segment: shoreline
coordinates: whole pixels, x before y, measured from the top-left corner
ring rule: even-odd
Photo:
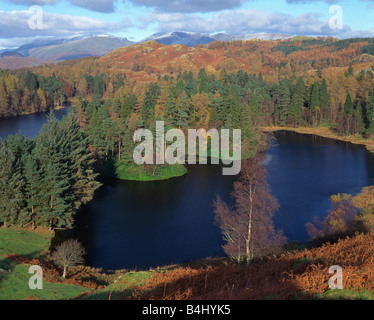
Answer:
[[[298,133],[302,134],[313,135],[338,141],[347,142],[358,145],[362,145],[366,148],[368,152],[374,154],[374,138],[366,139],[357,135],[355,136],[340,136],[330,127],[321,127],[313,128],[303,127],[295,128],[289,127],[267,126],[260,129],[263,132],[268,132],[285,131]],[[363,215],[362,221],[366,226],[369,230],[374,230],[374,220],[369,213],[373,211],[374,205],[374,185],[370,185],[362,188],[360,192],[352,197],[353,204],[358,208]]]
[[[19,117],[32,115],[43,114],[50,112],[51,110],[55,111],[60,110],[62,110],[66,108],[71,106],[71,104],[67,103],[69,104],[63,105],[65,106],[60,106],[52,108],[49,108],[49,109],[45,111],[29,112],[25,112],[15,115],[8,117],[0,117],[0,120],[6,120],[13,119]]]
[[[344,142],[349,142],[353,144],[365,146],[368,151],[374,154],[374,138],[366,139],[357,135],[347,135],[341,136],[336,133],[331,127],[319,127],[315,128],[303,127],[296,128],[288,127],[270,126],[266,126],[259,129],[263,132],[268,132],[285,131],[298,133],[303,134],[320,136],[320,137],[332,139]]]

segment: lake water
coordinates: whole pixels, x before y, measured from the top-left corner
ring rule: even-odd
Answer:
[[[0,137],[3,138],[10,134],[16,134],[20,131],[23,135],[28,138],[32,138],[36,136],[40,130],[42,126],[46,121],[47,113],[36,113],[38,114],[23,115],[11,118],[5,119],[0,119]],[[54,113],[57,119],[61,120],[63,116],[68,115],[69,107],[57,110],[54,110]]]
[[[218,193],[225,201],[231,202],[230,195],[235,177],[224,177],[219,166],[190,165],[186,176],[163,182],[131,182],[107,180],[93,202],[83,209],[78,220],[79,235],[88,248],[91,265],[107,269],[130,268],[146,268],[223,255],[221,233],[214,223],[213,200]],[[358,194],[363,187],[371,185],[374,174],[374,157],[362,146],[318,137],[286,132],[276,132],[277,144],[268,149],[265,162],[269,173],[268,180],[273,193],[280,203],[280,209],[274,217],[275,227],[283,229],[289,241],[307,241],[308,237],[305,228],[305,223],[311,221],[315,216],[324,217],[330,207],[330,196],[337,193]]]
[[[189,165],[187,176],[166,181],[150,182],[133,182],[105,179],[103,187],[97,192],[94,200],[83,208],[77,216],[75,232],[88,250],[88,262],[91,266],[100,267],[106,270],[128,268],[144,269],[152,267],[223,255],[221,232],[214,223],[213,201],[218,194],[227,202],[231,202],[230,195],[235,177],[222,176],[222,167],[212,165]],[[283,229],[289,241],[306,241],[308,237],[305,228],[305,223],[312,220],[314,216],[324,217],[330,207],[329,197],[333,194],[340,193],[357,194],[363,187],[371,185],[374,174],[374,157],[362,146],[318,137],[287,132],[276,132],[277,144],[270,147],[267,152],[265,163],[269,173],[268,179],[272,192],[279,201],[280,209],[274,217],[276,227]],[[47,116],[39,114],[19,117],[0,121],[0,136],[16,133],[20,128],[25,136],[31,137],[36,136]],[[60,118],[67,113],[67,109],[56,111],[56,116]]]

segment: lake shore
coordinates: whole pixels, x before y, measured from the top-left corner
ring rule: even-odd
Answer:
[[[374,138],[368,139],[363,138],[361,135],[339,135],[333,128],[329,127],[317,127],[313,128],[307,127],[300,127],[296,128],[290,127],[267,126],[261,128],[261,132],[268,132],[285,131],[294,132],[302,134],[314,135],[322,137],[336,140],[345,142],[349,142],[353,144],[364,145],[370,152],[374,153]]]
[[[301,134],[314,135],[322,137],[350,143],[365,146],[368,151],[374,154],[374,138],[366,139],[359,135],[338,135],[334,128],[328,127],[315,127],[317,128],[303,127],[296,128],[288,127],[268,126],[260,128],[262,132],[268,132],[285,131],[299,133]],[[374,206],[374,185],[366,187],[361,190],[361,192],[353,197],[353,202],[356,207],[362,211],[362,216],[359,220],[364,224],[366,230],[370,230],[374,231],[374,218],[373,214]]]

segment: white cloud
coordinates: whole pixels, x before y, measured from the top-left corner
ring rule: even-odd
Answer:
[[[73,5],[93,11],[107,13],[111,13],[115,12],[118,0],[65,0]],[[56,4],[59,0],[6,0],[9,2],[13,3],[13,4],[30,6],[35,5],[51,5]]]
[[[194,14],[186,14],[178,13],[174,14],[168,13],[161,13],[154,11],[142,20],[144,27],[151,23],[158,22],[158,31],[166,32],[175,31],[183,31],[212,33],[224,31],[236,35],[250,34],[263,32],[270,33],[282,33],[294,35],[310,35],[333,36],[341,38],[346,38],[354,35],[367,36],[374,35],[368,31],[357,31],[353,32],[349,26],[344,25],[342,30],[333,30],[329,27],[328,20],[322,20],[320,15],[315,13],[306,13],[295,17],[291,15],[277,12],[275,13],[255,9],[253,10],[228,10],[217,13],[211,18],[207,18]]]
[[[154,8],[160,12],[176,12],[185,13],[208,12],[215,12],[220,11],[226,9],[231,9],[239,7],[248,0],[185,0],[130,0],[133,4],[138,5]]]
[[[103,20],[90,18],[85,16],[75,16],[58,14],[54,14],[43,12],[43,29],[31,29],[29,26],[29,21],[33,14],[32,12],[26,10],[24,11],[14,11],[8,12],[4,11],[0,11],[0,38],[4,39],[13,38],[21,38],[43,36],[70,36],[75,34],[90,33],[102,33],[122,31],[131,25],[131,21],[125,18],[120,22],[108,22]]]

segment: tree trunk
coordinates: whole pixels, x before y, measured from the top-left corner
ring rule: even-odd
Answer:
[[[67,268],[68,267],[64,266],[63,275],[62,277],[65,279],[66,277]]]
[[[32,230],[35,230],[34,215],[34,206],[32,206]]]
[[[249,264],[249,263],[251,259],[250,245],[252,233],[252,223],[253,205],[253,195],[254,197],[255,190],[252,190],[252,185],[250,188],[250,204],[249,215],[248,228],[248,232],[246,242],[246,264],[248,268]]]
[[[118,146],[119,152],[119,160],[121,160],[121,137],[119,137],[119,142]]]

